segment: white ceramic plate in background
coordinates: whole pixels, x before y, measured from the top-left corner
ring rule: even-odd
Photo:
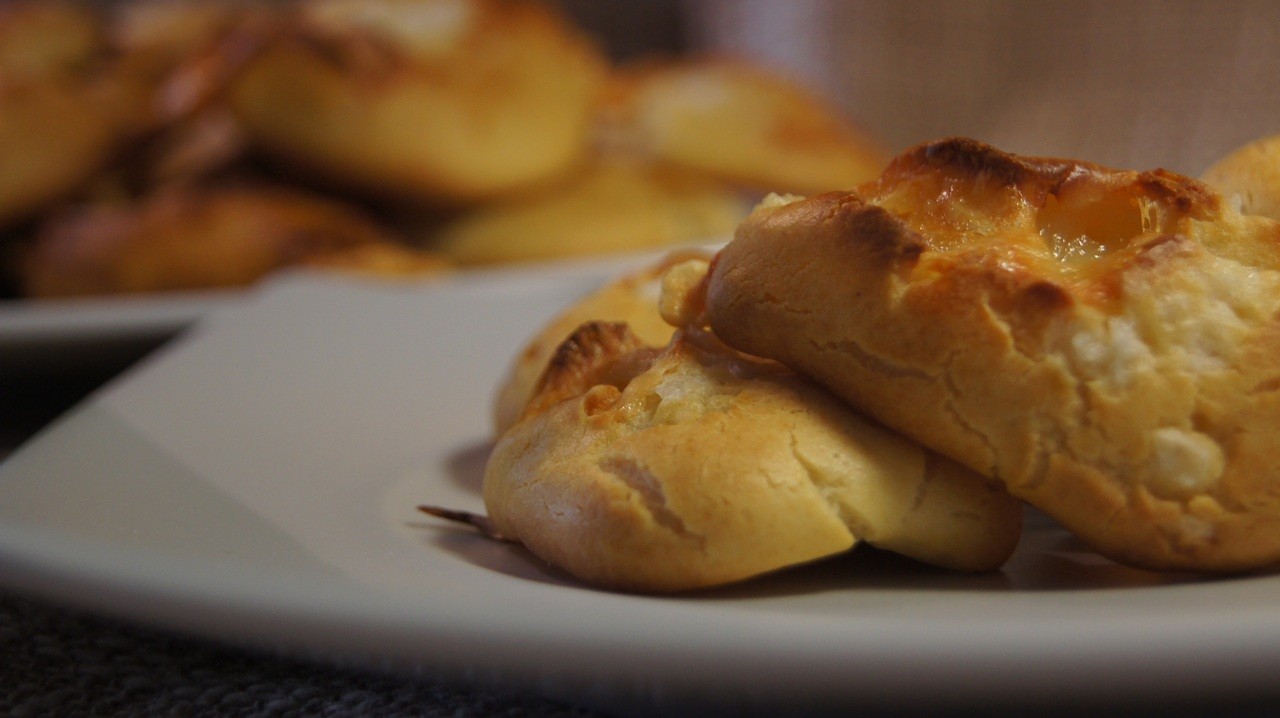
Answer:
[[[167,340],[203,317],[244,300],[244,291],[187,292],[161,295],[45,300],[0,300],[0,371],[45,367],[60,369],[98,362],[135,357]]]
[[[206,317],[250,301],[258,289],[251,287],[131,295],[33,300],[0,300],[0,372],[29,369],[64,370],[96,363],[114,363],[137,358]],[[518,275],[604,273],[652,255],[646,253],[599,258],[547,262],[516,267],[459,271],[475,277]],[[378,279],[353,276],[344,281],[374,282]],[[306,273],[305,269],[285,270],[281,274]]]
[[[251,302],[232,308],[146,360],[0,464],[0,581],[9,588],[223,641],[540,690],[573,700],[632,707],[698,701],[809,706],[895,701],[900,708],[935,701],[982,701],[985,706],[1024,701],[1212,698],[1270,691],[1280,662],[1280,578],[1271,575],[1206,581],[1123,569],[1082,549],[1052,523],[1033,513],[1024,544],[1004,572],[983,576],[948,575],[873,552],[861,552],[728,589],[681,597],[645,597],[602,592],[574,584],[515,548],[417,514],[421,501],[477,511],[493,389],[514,352],[543,320],[618,268],[582,266],[471,275],[424,286],[358,284],[300,275],[277,280]]]

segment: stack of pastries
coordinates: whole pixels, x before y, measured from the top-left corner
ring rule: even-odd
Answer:
[[[869,420],[821,386],[777,362],[738,352],[700,324],[686,307],[708,265],[705,258],[673,257],[608,285],[568,309],[539,332],[519,356],[500,391],[495,424],[499,436],[485,467],[484,490],[488,531],[521,542],[536,555],[591,584],[630,591],[667,592],[717,586],[842,553],[863,542],[934,565],[961,571],[994,570],[1010,556],[1021,532],[1021,504],[976,473]],[[525,397],[518,416],[510,416],[511,397]],[[593,317],[563,336],[566,327],[584,316]],[[661,295],[648,287],[661,274]],[[542,369],[531,383],[530,366]]]
[[[824,102],[787,80],[742,63],[720,58],[647,58],[621,66],[554,4],[540,0],[299,0],[264,5],[243,0],[140,0],[104,5],[58,0],[25,0],[0,7],[0,206],[0,260],[9,295],[39,298],[243,285],[283,267],[309,264],[396,276],[435,275],[452,268],[679,245],[727,236],[766,189],[805,192],[830,185],[850,186],[873,177],[885,158],[878,145]]]
[[[1280,459],[1271,447],[1280,430],[1280,238],[1275,140],[1259,140],[1226,157],[1197,180],[1166,171],[1119,171],[1084,161],[1012,155],[971,139],[951,138],[916,146],[890,161],[879,177],[850,189],[766,198],[713,257],[678,257],[614,282],[565,312],[532,340],[499,391],[495,445],[483,483],[489,532],[524,543],[533,553],[589,583],[628,590],[672,591],[732,582],[847,550],[860,541],[947,569],[988,570],[1001,566],[1018,544],[1022,501],[1040,509],[1106,558],[1138,569],[1216,574],[1266,570],[1280,563]]]

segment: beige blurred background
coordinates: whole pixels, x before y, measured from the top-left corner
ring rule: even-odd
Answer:
[[[661,2],[582,2],[580,10],[602,25],[614,20],[610,35],[628,38],[619,55],[644,46],[727,52],[759,59],[834,99],[857,120],[896,151],[915,143],[950,135],[968,135],[1020,153],[1078,157],[1116,166],[1145,169],[1159,166],[1195,175],[1232,148],[1261,136],[1280,133],[1280,3],[1263,0],[1081,0],[1073,2],[877,0],[665,0]]]

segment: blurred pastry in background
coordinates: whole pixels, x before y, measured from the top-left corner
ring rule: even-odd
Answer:
[[[1202,174],[1201,179],[1212,186],[1227,199],[1238,198],[1241,211],[1247,214],[1260,215],[1280,220],[1280,134],[1256,140],[1236,149],[1222,158]]]
[[[621,322],[627,324],[631,333],[647,346],[665,346],[676,329],[659,314],[659,300],[662,276],[672,267],[694,258],[710,259],[709,253],[697,250],[677,250],[649,266],[617,278],[583,297],[565,309],[540,328],[516,356],[497,391],[493,414],[495,435],[500,435],[517,422],[534,393],[538,383],[556,349],[580,326],[589,322]]]
[[[415,249],[398,242],[380,241],[379,242],[360,244],[337,250],[313,254],[303,258],[297,266],[315,270],[330,270],[345,274],[385,280],[416,280],[445,272],[453,266],[449,261],[435,254]]]
[[[83,6],[57,2],[23,2],[0,6],[0,158],[0,227],[13,225],[78,189],[124,149],[131,124],[132,100],[102,64],[108,50],[98,17]]]
[[[40,80],[53,77],[76,76],[93,69],[94,60],[106,49],[99,18],[83,5],[55,0],[40,1],[28,0],[0,5],[0,78],[6,83]]]
[[[318,0],[296,6],[280,34],[232,85],[231,104],[257,148],[287,167],[345,189],[355,189],[375,196],[445,206],[483,201],[551,181],[570,171],[587,153],[593,111],[608,63],[593,42],[548,5],[524,0]]]
[[[280,9],[237,0],[202,2],[195,0],[136,0],[111,7],[107,29],[123,81],[133,84],[139,95],[139,122],[146,135],[111,179],[121,183],[125,192],[141,195],[157,187],[178,183],[199,183],[221,173],[244,168],[250,160],[248,138],[228,106],[226,96],[230,83],[274,34]]]
[[[601,130],[603,143],[612,150],[640,156],[699,172],[761,192],[816,193],[850,187],[877,177],[888,160],[888,152],[844,117],[841,111],[792,82],[746,63],[725,59],[703,58],[644,62],[619,70],[611,80],[604,104]]]
[[[51,82],[19,85],[0,84],[0,197],[0,227],[25,218],[75,191],[117,155],[126,140],[128,105],[109,87],[97,85],[79,85]]]
[[[182,184],[197,185],[225,175],[257,174],[257,170],[250,165],[248,140],[240,124],[226,108],[215,106],[168,126],[154,137],[132,157],[116,178],[127,185],[126,191],[145,193],[156,188]]]
[[[281,187],[226,187],[214,189],[174,189],[162,191],[140,201],[77,208],[50,220],[41,229],[23,263],[23,288],[26,295],[39,298],[199,289],[247,285],[278,269],[314,262],[358,262],[358,254],[329,260],[323,258],[370,246],[399,247],[395,238],[360,212],[344,204]],[[433,273],[444,264],[425,256],[420,268]],[[365,263],[363,267],[376,269],[377,264]]]
[[[428,245],[463,265],[531,261],[677,245],[728,237],[763,190],[815,193],[856,185],[879,175],[887,155],[834,109],[785,80],[743,63],[722,59],[652,61],[614,73],[597,115],[595,160],[583,174],[539,192],[487,203],[462,214],[432,231]]]
[[[140,110],[147,112],[155,124],[168,124],[188,117],[222,98],[231,80],[256,53],[273,33],[278,12],[240,0],[199,1],[195,0],[134,0],[113,6],[107,18],[107,36],[118,58],[121,73],[127,80],[150,90],[148,101]]]
[[[108,185],[112,194],[138,194],[180,176],[204,175],[244,155],[244,143],[223,118],[230,115],[216,104],[227,84],[267,34],[268,15],[241,3],[162,2],[151,0],[100,8],[83,4],[27,2],[0,7],[0,157],[0,224],[12,224],[49,208],[54,202],[99,194]]]
[[[325,253],[324,265],[381,267],[374,272],[416,274],[422,261],[470,266],[545,260],[702,243],[727,237],[766,190],[811,193],[851,186],[879,173],[883,153],[834,109],[788,81],[742,62],[651,58],[620,69],[557,3],[534,0],[304,0],[274,4],[237,0],[134,0],[102,4],[29,1],[0,5],[0,220],[0,291],[7,295],[147,291],[242,283],[264,265],[261,246],[250,247],[239,271],[230,257],[238,240],[210,241],[220,268],[198,278],[176,260],[183,242],[168,249],[176,277],[139,281],[110,279],[113,253],[136,241],[156,252],[161,244],[123,238],[134,232],[179,232],[176,207],[212,205],[223,219],[253,204],[243,196],[231,203],[212,187],[283,186],[369,212],[362,221],[398,229],[391,242],[342,258]],[[264,222],[275,228],[280,213],[270,208]]]
[[[751,207],[745,198],[731,187],[688,171],[620,158],[601,158],[573,180],[535,195],[485,205],[436,227],[427,240],[427,246],[462,265],[506,263],[634,251],[727,238]]]

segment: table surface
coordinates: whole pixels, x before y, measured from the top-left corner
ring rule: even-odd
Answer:
[[[405,676],[341,666],[323,661],[255,652],[85,613],[0,589],[0,716],[149,715],[229,715],[274,716],[313,715],[557,717],[652,713],[633,705],[605,711],[598,706],[571,705],[555,698],[454,682],[429,675]],[[0,375],[0,459],[128,365],[120,362],[68,370]],[[1218,698],[1201,705],[1129,707],[1125,715],[1280,716],[1280,695],[1273,699],[1256,697],[1244,703]],[[899,711],[863,708],[859,715],[902,715]],[[1054,711],[1038,705],[1037,715],[1074,715],[1077,711]],[[708,715],[705,706],[687,710],[689,715]],[[994,715],[989,705],[980,714]]]

